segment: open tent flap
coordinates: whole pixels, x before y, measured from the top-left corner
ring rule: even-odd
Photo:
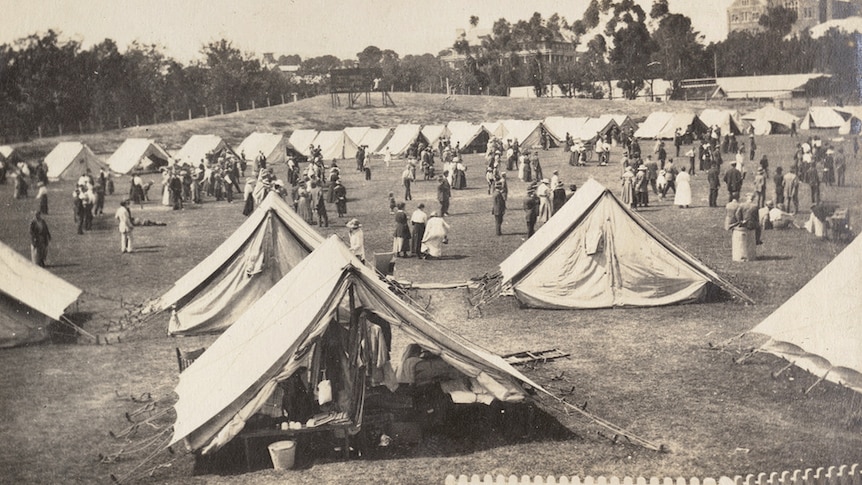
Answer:
[[[282,163],[286,160],[285,139],[283,135],[272,133],[254,132],[243,140],[237,149],[241,157],[248,161],[253,160],[261,153],[266,157],[269,164],[275,164]]]
[[[369,154],[382,152],[386,146],[385,144],[389,139],[392,133],[392,129],[386,128],[370,128],[362,138],[359,144],[368,147],[368,152]]]
[[[71,180],[76,179],[88,171],[93,174],[97,173],[101,170],[107,168],[105,164],[93,153],[89,147],[79,142],[61,142],[45,157],[44,162],[47,167],[47,176],[53,180],[62,179]]]
[[[405,154],[410,145],[420,137],[424,140],[424,138],[421,134],[421,126],[416,124],[401,124],[396,127],[391,137],[386,144],[389,148],[392,155],[395,156],[400,156]]]
[[[472,344],[423,317],[399,298],[369,269],[356,260],[336,237],[332,236],[316,251],[302,262],[256,303],[181,375],[176,391],[179,396],[173,443],[184,440],[191,449],[209,453],[224,445],[244,428],[249,419],[260,410],[281,384],[301,369],[314,369],[314,363],[326,345],[339,345],[349,359],[330,366],[326,376],[330,380],[341,379],[340,383],[334,382],[333,407],[343,412],[352,412],[358,409],[364,390],[346,385],[348,373],[370,380],[381,363],[377,353],[363,353],[371,348],[373,331],[365,322],[388,322],[394,335],[398,332],[463,375],[477,389],[499,400],[520,401],[526,397],[525,384],[541,389],[500,358]],[[365,320],[357,316],[351,317],[350,307],[367,311]],[[333,333],[342,335],[340,344],[326,342]],[[350,414],[358,426],[361,422],[361,414]],[[359,366],[364,372],[354,373]],[[347,329],[345,322],[354,322]]]
[[[149,170],[155,168],[168,165],[170,157],[166,151],[152,140],[148,139],[134,139],[130,138],[125,140],[121,146],[114,152],[108,160],[107,164],[112,171],[121,174],[125,174],[137,169]]]
[[[302,155],[307,157],[311,155],[310,147],[313,143],[319,132],[313,129],[299,129],[292,132],[288,140],[288,143],[291,148]]]

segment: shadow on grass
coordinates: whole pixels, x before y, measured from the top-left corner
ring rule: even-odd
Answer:
[[[438,413],[423,413],[421,420],[408,423],[394,423],[388,429],[367,425],[356,435],[350,438],[350,459],[381,460],[460,456],[516,444],[577,439],[578,435],[561,424],[556,418],[532,404],[511,404],[494,401],[491,405],[478,404],[466,405],[449,405],[445,411],[437,408]],[[195,456],[194,475],[210,474],[236,475],[273,467],[267,446],[280,438],[250,439],[248,462],[242,440],[235,439],[211,456]],[[316,434],[303,434],[291,439],[296,442],[295,469],[309,469],[318,464],[348,460],[342,448],[345,441],[328,432]],[[380,445],[390,439],[386,446]]]
[[[781,255],[765,255],[761,256],[757,256],[756,261],[784,261],[793,259],[793,256]]]
[[[69,323],[56,321],[49,326],[49,335],[52,344],[58,344],[62,345],[71,344],[76,344],[79,338],[79,334]],[[96,313],[79,311],[67,314],[68,320],[79,327],[85,329],[86,324],[91,321]]]
[[[77,267],[81,265],[77,263],[62,263],[60,264],[46,264],[45,268],[60,268],[73,267]]]

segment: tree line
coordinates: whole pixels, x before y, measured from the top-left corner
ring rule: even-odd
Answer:
[[[53,29],[0,46],[0,136],[7,141],[65,132],[87,132],[139,124],[148,124],[277,104],[292,96],[305,97],[327,93],[329,70],[344,67],[381,68],[384,89],[396,91],[506,95],[513,86],[534,86],[539,95],[547,94],[547,86],[557,86],[565,96],[607,97],[615,86],[628,98],[632,98],[654,79],[664,78],[678,88],[681,80],[691,78],[820,72],[832,74],[829,92],[835,102],[852,103],[860,98],[856,78],[856,36],[832,30],[817,40],[806,34],[787,36],[796,20],[795,12],[779,7],[772,8],[759,20],[764,29],[758,33],[733,32],[723,41],[707,44],[686,16],[670,11],[667,0],[655,0],[648,13],[633,0],[592,0],[581,18],[571,23],[556,13],[545,19],[540,13],[514,23],[502,18],[493,22],[492,33],[473,46],[464,37],[437,54],[399,56],[394,50],[368,46],[350,60],[330,55],[301,59],[297,54],[281,56],[279,64],[300,65],[297,72],[287,75],[272,66],[264,66],[256,55],[240,51],[228,40],[212,41],[201,48],[202,59],[185,65],[166,55],[158,46],[132,43],[123,53],[110,38],[85,50],[78,41],[62,39]],[[533,49],[553,44],[577,51],[571,62],[551,62]],[[469,23],[476,28],[480,18],[471,15]]]

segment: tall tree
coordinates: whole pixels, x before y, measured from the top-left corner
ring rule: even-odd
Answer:
[[[792,30],[793,26],[797,20],[797,13],[795,9],[786,8],[782,5],[778,5],[769,7],[766,13],[760,16],[758,23],[767,29],[767,31],[776,33],[779,37],[784,37]]]
[[[357,53],[358,67],[363,68],[375,68],[380,67],[383,56],[383,51],[375,46],[371,45],[366,47],[363,51]]]
[[[651,79],[648,67],[651,55],[656,48],[645,23],[646,15],[643,9],[633,0],[621,0],[613,5],[613,16],[606,26],[606,34],[613,39],[613,46],[609,54],[609,59],[618,80],[618,84],[627,99],[635,99],[639,91],[643,88],[645,80]]]

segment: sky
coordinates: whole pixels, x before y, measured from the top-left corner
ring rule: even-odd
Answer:
[[[166,54],[184,63],[201,58],[200,51],[203,45],[223,38],[232,41],[235,47],[249,53],[299,54],[303,59],[328,54],[344,59],[351,58],[370,45],[393,50],[400,55],[430,53],[434,55],[453,44],[456,28],[468,28],[470,15],[479,16],[479,28],[490,28],[496,19],[505,18],[511,22],[528,18],[536,11],[546,18],[556,12],[571,22],[580,18],[590,0],[208,0],[0,0],[0,10],[7,20],[0,32],[0,44],[11,43],[20,38],[52,29],[61,33],[61,38],[79,41],[85,49],[107,38],[114,39],[122,51],[133,41],[161,46]],[[733,0],[669,0],[671,11],[691,17],[695,29],[703,34],[706,42],[723,40],[727,33],[725,9]],[[638,0],[648,12],[652,0]]]

